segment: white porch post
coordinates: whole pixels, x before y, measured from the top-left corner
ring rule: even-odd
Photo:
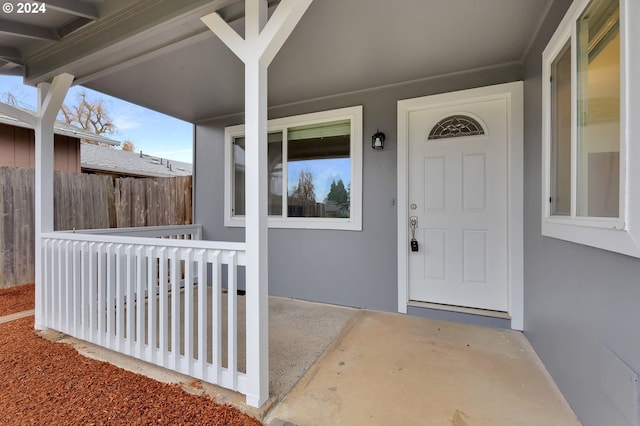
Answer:
[[[245,64],[245,198],[246,202],[245,231],[246,249],[247,323],[246,338],[248,387],[246,404],[257,407],[261,406],[269,398],[268,317],[268,298],[267,171],[267,68],[313,0],[282,0],[267,23],[267,0],[245,0],[245,37],[244,41],[216,12],[201,19]]]
[[[73,76],[65,73],[54,77],[52,84],[42,83],[38,85],[38,110],[35,117],[35,240],[35,329],[44,329],[43,318],[44,311],[43,298],[43,266],[41,233],[54,231],[53,193],[54,167],[54,121],[70,86],[73,81]]]
[[[249,405],[260,407],[269,397],[268,316],[268,239],[267,220],[268,214],[267,195],[267,67],[258,54],[250,54],[245,60],[245,135],[246,139],[245,160],[245,186],[246,220],[245,230],[246,252],[246,283],[247,289],[246,306],[247,318],[253,318],[246,321],[246,368],[250,378],[247,399]],[[267,20],[267,0],[247,1],[245,3],[245,40],[248,45],[257,46],[258,37]]]

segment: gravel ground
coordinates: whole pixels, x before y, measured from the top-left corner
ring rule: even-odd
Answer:
[[[142,425],[151,424],[174,425],[260,425],[259,421],[230,406],[217,404],[208,397],[188,394],[177,385],[168,385],[118,368],[108,363],[92,360],[79,355],[73,348],[65,344],[52,342],[39,337],[33,329],[33,316],[0,325],[0,425]],[[17,289],[0,290],[0,316],[33,308],[33,286],[22,286]],[[23,295],[17,298],[16,293]]]
[[[20,286],[2,289],[0,289],[0,316],[11,314],[27,310],[34,309],[34,300],[35,288],[33,283]]]

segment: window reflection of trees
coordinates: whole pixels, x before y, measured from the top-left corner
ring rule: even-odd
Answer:
[[[288,213],[290,217],[317,217],[319,212],[318,211],[312,173],[307,170],[300,170],[298,183],[290,192],[288,200]]]
[[[288,217],[323,217],[346,218],[350,218],[350,185],[346,188],[342,179],[333,180],[328,193],[323,202],[318,202],[315,190],[314,180],[312,172],[308,170],[301,170],[298,176],[298,183],[289,191],[288,200]]]

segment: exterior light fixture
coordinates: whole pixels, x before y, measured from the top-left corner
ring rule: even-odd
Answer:
[[[382,150],[384,147],[385,134],[377,130],[377,131],[372,137],[372,148],[375,150]]]

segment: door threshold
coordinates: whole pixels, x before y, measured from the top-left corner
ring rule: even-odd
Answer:
[[[410,300],[407,305],[415,307],[439,310],[462,313],[504,319],[510,320],[511,316],[506,312],[474,308],[451,305],[440,304],[434,303]]]

